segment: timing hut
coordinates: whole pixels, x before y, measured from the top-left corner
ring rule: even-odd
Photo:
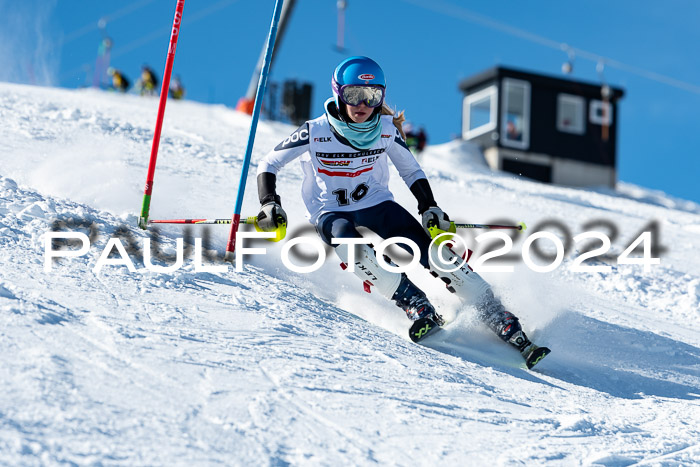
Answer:
[[[462,81],[459,86],[465,95],[463,102],[462,138],[479,144],[490,167],[545,182],[574,186],[586,186],[601,185],[614,187],[616,182],[616,152],[618,111],[617,104],[624,94],[622,89],[541,75],[502,67],[495,67]]]

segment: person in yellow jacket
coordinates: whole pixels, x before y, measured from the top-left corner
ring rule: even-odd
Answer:
[[[145,65],[142,68],[140,77],[137,83],[137,88],[142,96],[145,95],[157,95],[157,90],[158,80],[154,72],[149,66]]]
[[[108,88],[123,93],[126,93],[130,86],[130,82],[128,79],[120,70],[110,67],[107,71],[108,76],[111,78],[111,84]]]
[[[169,94],[171,98],[178,100],[184,98],[185,93],[185,89],[183,85],[179,76],[175,76],[171,82],[169,88]]]

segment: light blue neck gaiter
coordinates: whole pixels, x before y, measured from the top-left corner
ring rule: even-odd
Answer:
[[[326,115],[329,121],[335,131],[346,139],[355,147],[359,149],[369,149],[380,139],[381,134],[380,114],[375,115],[372,119],[362,123],[346,123],[334,117],[328,109],[329,104],[335,104],[335,100],[332,97],[325,102]]]

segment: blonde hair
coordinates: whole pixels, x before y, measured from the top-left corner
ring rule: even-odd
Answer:
[[[393,115],[393,122],[395,126],[405,141],[406,137],[402,126],[405,121],[404,111],[396,111],[392,109],[385,102],[382,104],[381,115]]]

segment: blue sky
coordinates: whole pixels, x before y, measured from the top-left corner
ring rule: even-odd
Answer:
[[[575,55],[572,78],[601,83],[595,55],[609,59],[601,77],[610,84],[626,89],[619,108],[618,179],[663,191],[678,197],[700,202],[700,63],[697,59],[700,41],[700,3],[694,0],[565,2],[549,0],[533,2],[500,1],[474,2],[451,0],[347,0],[344,42],[346,53],[337,52],[337,0],[298,0],[285,36],[278,49],[270,80],[296,79],[314,84],[312,115],[321,114],[323,101],[330,95],[330,73],[338,62],[348,55],[369,55],[383,66],[388,81],[387,102],[405,111],[409,120],[426,128],[431,144],[447,142],[460,133],[462,96],[457,85],[462,79],[498,64],[562,77],[561,65],[569,56],[558,45],[564,43],[580,51]],[[142,64],[148,63],[162,76],[176,0],[123,0],[118,2],[86,0],[0,0],[0,62],[4,62],[0,80],[54,85],[71,88],[83,86],[94,62],[101,35],[98,20],[106,17],[106,32],[113,40],[112,65],[123,70],[134,81]],[[268,31],[275,0],[186,0],[174,72],[182,77],[189,99],[233,106],[244,95]]]

